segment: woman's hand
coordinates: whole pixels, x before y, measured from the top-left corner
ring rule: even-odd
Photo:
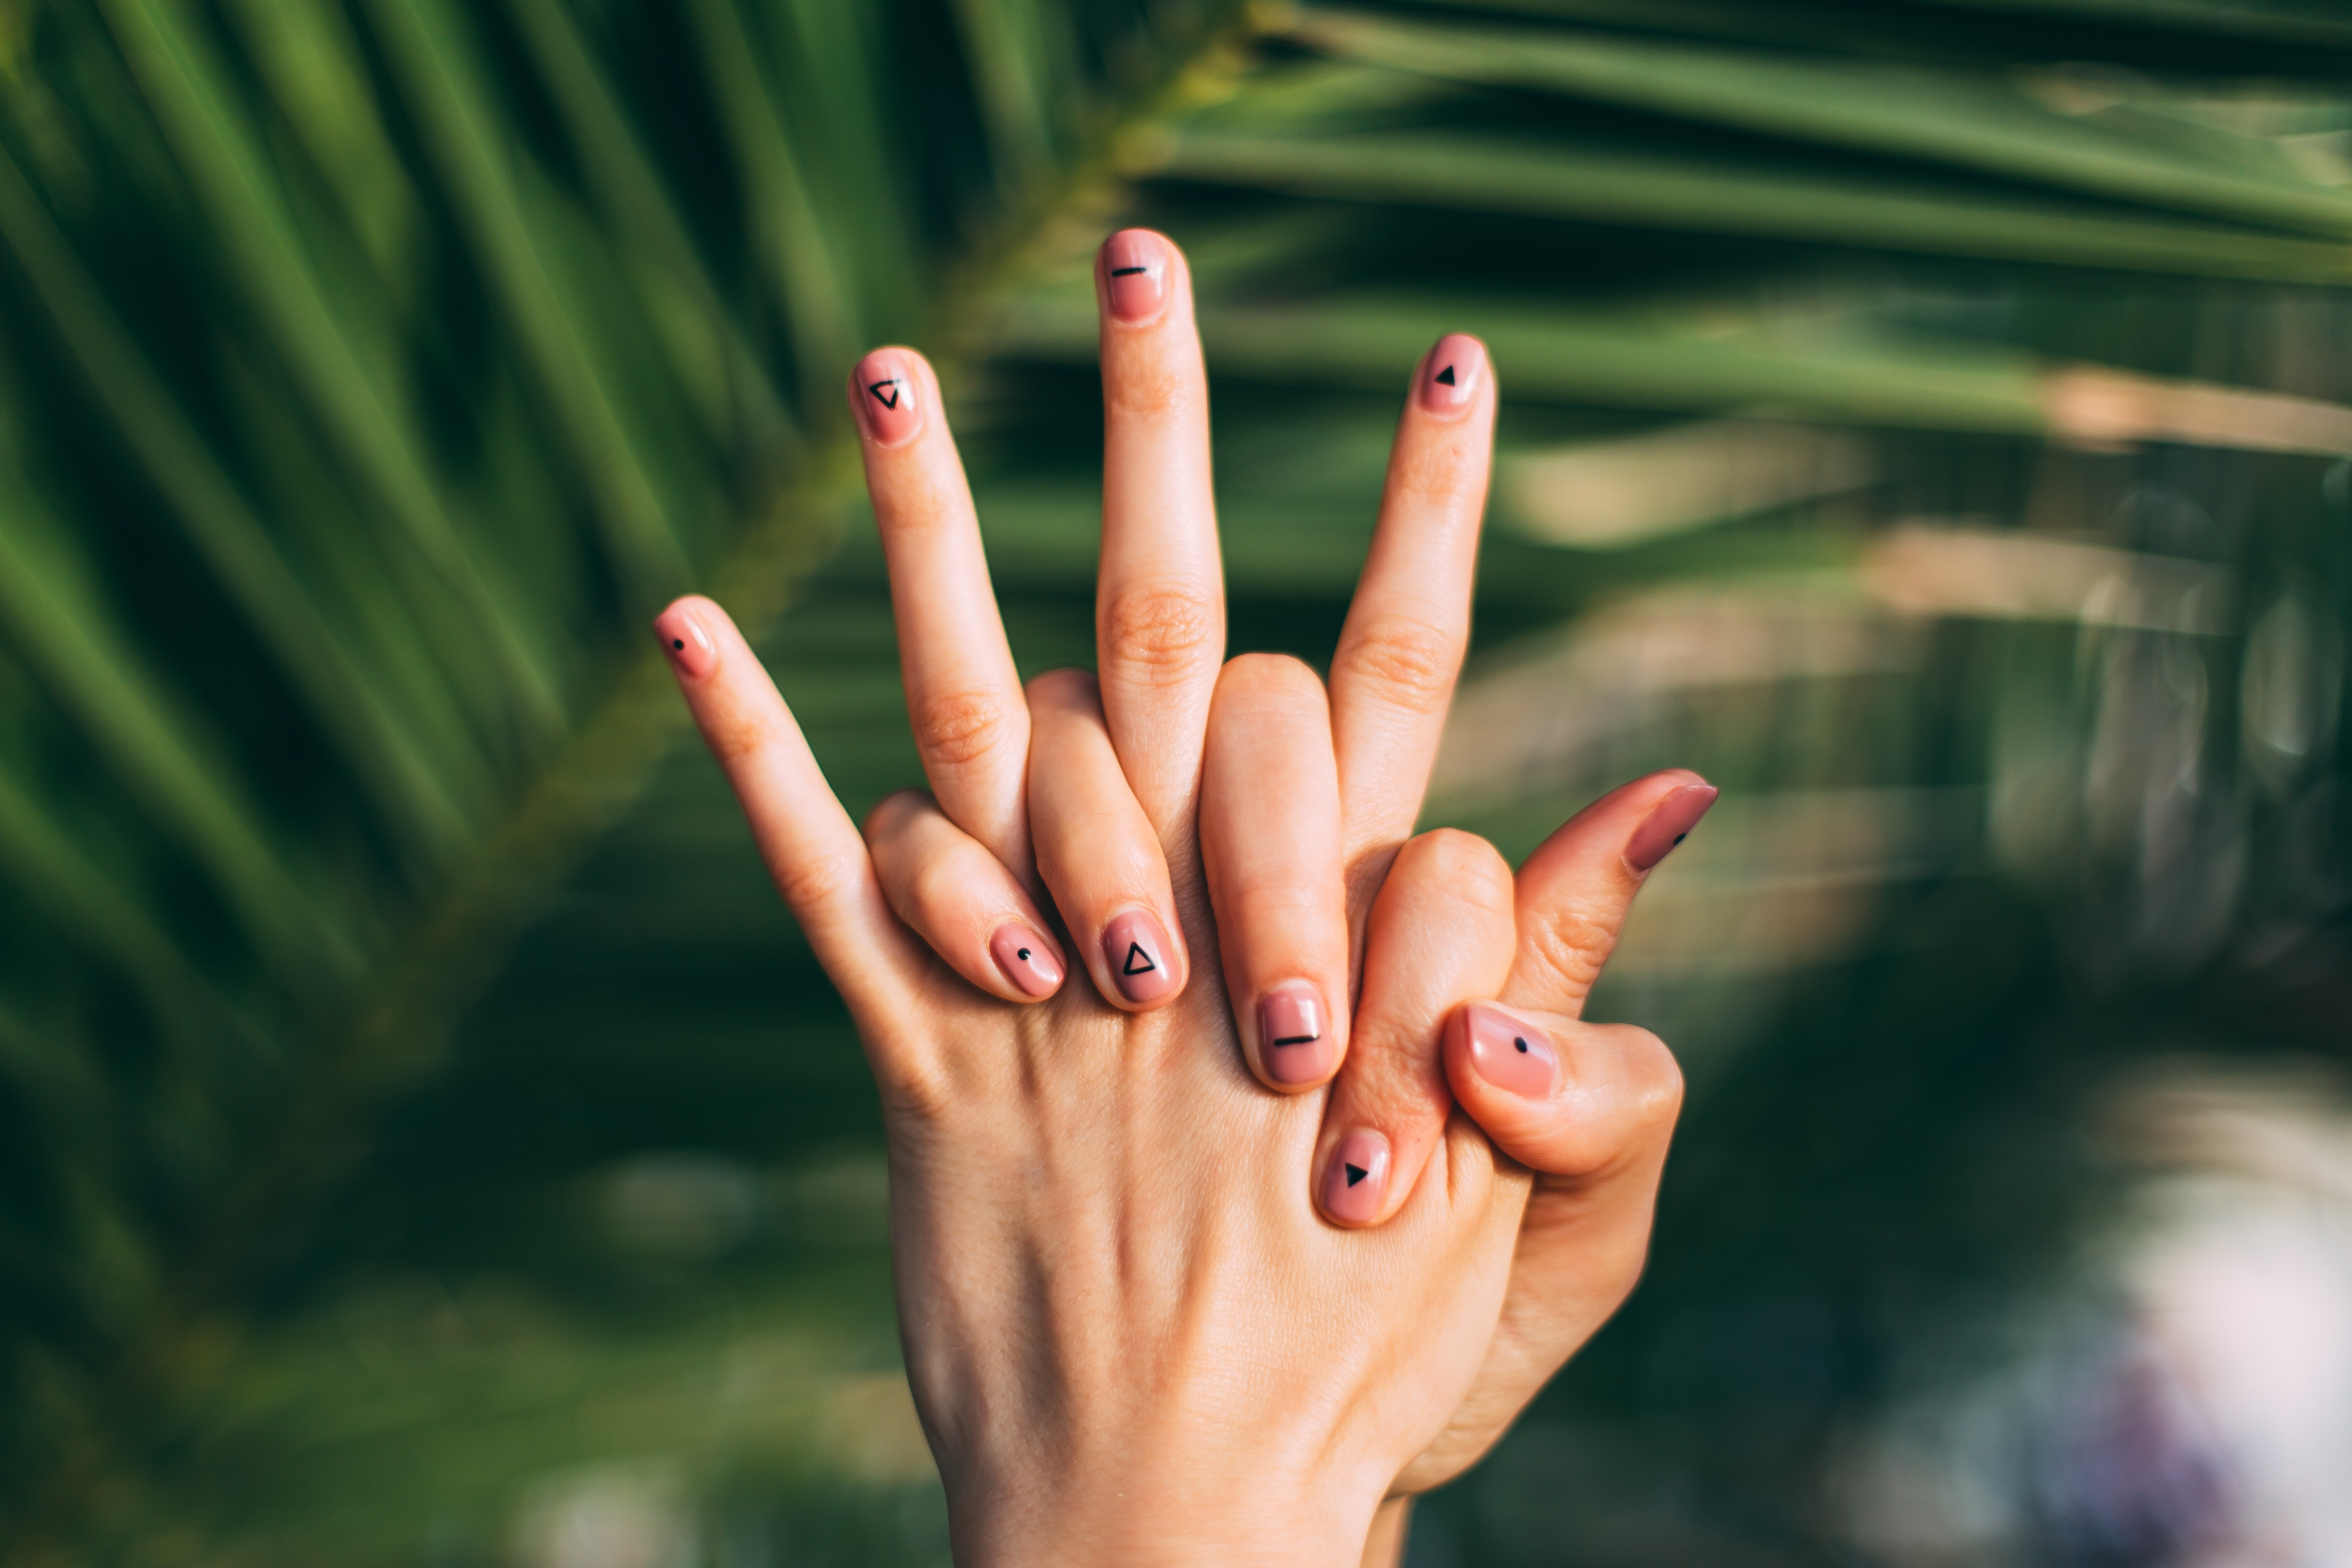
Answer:
[[[1296,661],[1254,656],[1226,666],[1202,376],[1181,257],[1157,235],[1117,235],[1098,260],[1107,417],[1097,679],[1063,671],[1019,687],[990,592],[976,522],[928,365],[904,349],[869,354],[852,383],[898,612],[909,709],[932,793],[884,802],[860,840],[751,651],[714,605],[681,600],[657,622],[698,721],[736,788],[775,879],[854,1013],[882,1089],[889,1140],[902,1335],[964,1561],[1350,1562],[1399,1474],[1475,1450],[1532,1360],[1504,1307],[1575,1268],[1578,1235],[1604,1265],[1628,1235],[1637,1259],[1663,1131],[1605,1129],[1659,1096],[1569,1018],[1576,1002],[1528,954],[1562,959],[1552,915],[1612,933],[1636,879],[1549,847],[1514,884],[1492,848],[1460,834],[1430,834],[1404,849],[1463,648],[1494,404],[1492,376],[1475,341],[1444,339],[1418,370],[1373,547],[1325,691]],[[1449,1075],[1467,1108],[1515,1089],[1478,1078],[1475,1000],[1498,996],[1553,1040],[1558,1090],[1484,1108],[1585,1196],[1541,1268],[1510,1271],[1528,1176],[1444,1102]],[[1573,847],[1622,827],[1616,816],[1554,840]],[[1605,1143],[1642,1148],[1581,1167]]]

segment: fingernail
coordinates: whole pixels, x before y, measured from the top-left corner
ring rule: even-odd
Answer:
[[[990,942],[991,954],[1002,973],[1014,987],[1034,999],[1052,994],[1064,979],[1064,970],[1050,948],[1024,925],[1012,923],[998,930]]]
[[[1139,1005],[1156,1001],[1172,993],[1176,985],[1165,931],[1149,910],[1132,910],[1114,918],[1106,927],[1101,941],[1114,984],[1127,1002]]]
[[[1487,362],[1484,346],[1476,338],[1459,333],[1442,336],[1424,361],[1419,393],[1420,405],[1428,412],[1444,415],[1465,409],[1474,401]]]
[[[1167,301],[1170,264],[1169,247],[1157,235],[1146,230],[1131,229],[1114,234],[1103,246],[1108,310],[1114,318],[1128,324],[1144,324],[1159,317]]]
[[[1532,1100],[1549,1099],[1554,1091],[1559,1079],[1559,1058],[1547,1035],[1518,1019],[1483,1005],[1475,1005],[1467,1010],[1470,1063],[1478,1076],[1492,1086],[1512,1094]]]
[[[917,380],[905,354],[895,350],[877,350],[861,360],[853,374],[852,396],[861,426],[867,437],[885,447],[898,447],[910,441],[922,429],[923,420]]]
[[[709,675],[718,664],[715,646],[692,612],[682,605],[672,606],[656,618],[653,625],[662,647],[677,668],[686,678],[698,679]]]
[[[1720,792],[1714,785],[1702,784],[1684,786],[1670,793],[1657,805],[1633,835],[1624,852],[1625,863],[1637,875],[1645,874],[1684,840],[1715,803]]]
[[[1318,988],[1304,982],[1283,985],[1262,996],[1258,1008],[1261,1056],[1268,1078],[1285,1084],[1316,1082],[1328,1077],[1335,1065],[1336,1047]]]
[[[1390,1146],[1384,1136],[1377,1131],[1360,1131],[1349,1133],[1333,1150],[1323,1184],[1323,1208],[1331,1217],[1350,1224],[1366,1224],[1377,1218],[1382,1207],[1390,1168]]]

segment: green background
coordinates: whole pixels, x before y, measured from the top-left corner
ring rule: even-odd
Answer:
[[[1726,795],[1654,884],[1592,1012],[1659,1029],[1692,1084],[1645,1285],[1486,1466],[1422,1508],[1416,1564],[1880,1562],[1854,1521],[1855,1448],[1908,1399],[2023,1363],[2128,1316],[2086,1257],[2124,1233],[2153,1147],[2115,1108],[2164,1063],[2243,1074],[2295,1063],[2300,1103],[2333,1106],[2344,1035],[2340,716],[2352,392],[2352,20],[2286,0],[1508,0],[1328,6],[1112,0],[5,0],[0,19],[0,1555],[12,1563],[721,1565],[943,1562],[944,1518],[896,1369],[876,1106],[846,1019],[772,894],[643,626],[671,594],[711,592],[753,632],[851,811],[913,782],[884,584],[838,386],[864,345],[908,341],[939,362],[1023,669],[1089,660],[1099,428],[1089,257],[1110,226],[1148,221],[1188,248],[1211,370],[1234,647],[1326,658],[1369,532],[1390,427],[1416,354],[1441,330],[1485,335],[1505,393],[1470,684],[1431,812],[1521,854],[1599,789],[1656,765],[1697,766]],[[2168,1562],[2169,1536],[2110,1552],[2028,1481],[2063,1417],[2021,1416],[1988,1561]]]

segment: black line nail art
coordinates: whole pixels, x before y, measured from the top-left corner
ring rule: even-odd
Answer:
[[[900,387],[905,384],[898,378],[892,378],[868,384],[867,391],[888,408],[895,409],[898,406]],[[888,388],[887,396],[884,391]]]
[[[1366,1168],[1351,1163],[1344,1163],[1347,1185],[1351,1188],[1365,1179],[1369,1173]]]
[[[1320,1038],[1319,1034],[1307,1035],[1276,1038],[1273,1043],[1277,1047],[1287,1047],[1311,1043]]]
[[[1142,266],[1132,266],[1112,269],[1110,276],[1117,278],[1149,272],[1149,268]]]
[[[1130,975],[1156,972],[1158,966],[1138,942],[1131,942],[1122,967],[1122,974]]]
[[[1434,379],[1437,384],[1452,386],[1457,384],[1454,370],[1453,364],[1449,364],[1438,374]]]

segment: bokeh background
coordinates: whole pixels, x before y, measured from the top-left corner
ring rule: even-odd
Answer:
[[[943,1510],[897,1365],[876,1107],[844,1015],[773,897],[642,628],[673,592],[711,591],[753,629],[852,810],[918,778],[839,382],[863,345],[911,341],[940,363],[1024,668],[1088,659],[1099,422],[1088,256],[1108,227],[1150,221],[1189,247],[1213,378],[1234,646],[1326,656],[1370,529],[1388,433],[1417,352],[1442,329],[1484,333],[1506,390],[1475,651],[1428,817],[1484,831],[1516,857],[1597,791],[1652,766],[1695,765],[1725,787],[1718,811],[1653,881],[1594,1011],[1654,1026],[1682,1053],[1692,1089],[1645,1285],[1484,1467],[1421,1508],[1410,1561],[1439,1566],[2352,1563],[2352,1135],[2343,715],[2352,423],[2352,18],[2320,0],[6,0],[0,4],[0,1560],[14,1563],[755,1568],[944,1563]]]

